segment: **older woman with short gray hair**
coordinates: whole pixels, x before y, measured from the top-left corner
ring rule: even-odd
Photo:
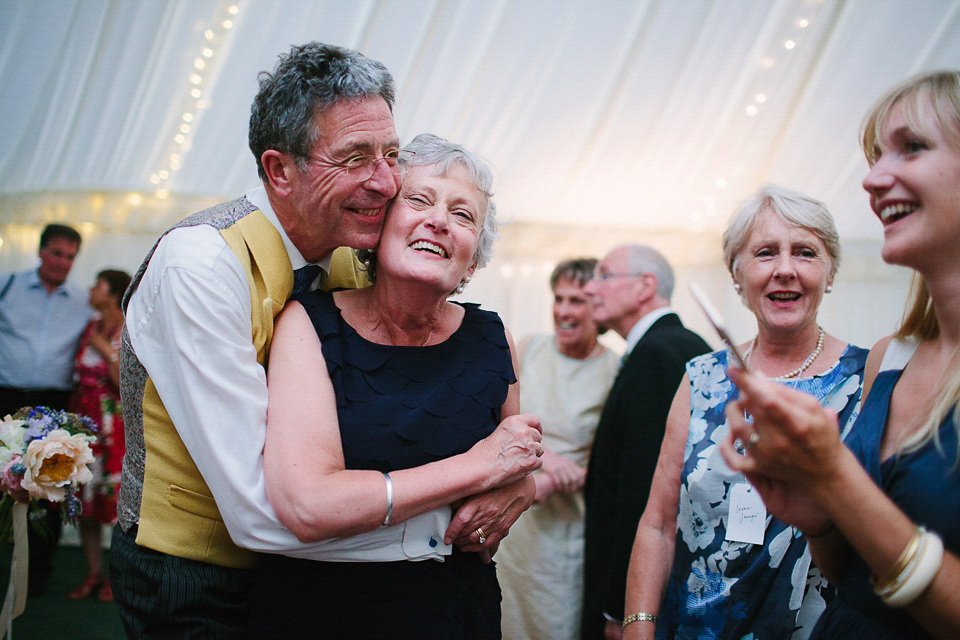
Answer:
[[[520,414],[513,341],[497,314],[448,300],[488,258],[496,229],[489,167],[472,153],[435,135],[420,135],[401,154],[403,186],[388,210],[376,254],[365,254],[374,283],[363,289],[298,294],[277,318],[268,369],[269,401],[264,459],[265,491],[280,521],[305,542],[350,538],[356,548],[335,551],[318,561],[275,555],[263,558],[250,636],[341,638],[500,638],[500,591],[491,553],[535,495],[531,472],[539,467],[543,450],[537,417]],[[478,494],[501,496],[499,500],[472,499],[453,518],[452,507]],[[378,544],[377,532],[403,528],[387,545]]]
[[[727,467],[717,446],[729,429],[723,408],[736,397],[735,388],[727,374],[728,351],[721,350],[692,359],[672,405],[649,500],[638,527],[628,575],[624,638],[671,638],[704,637],[739,639],[750,634],[757,640],[806,638],[832,592],[812,562],[807,542],[799,532],[767,514],[745,477]],[[751,370],[816,396],[822,404],[836,411],[843,429],[851,425],[859,402],[867,351],[830,336],[816,321],[822,297],[830,291],[841,258],[838,236],[828,209],[816,199],[772,184],[763,186],[735,212],[723,237],[724,257],[736,290],[757,320],[758,335],[741,347]]]
[[[486,266],[493,257],[493,244],[498,235],[498,227],[492,189],[493,175],[488,165],[479,156],[459,145],[433,134],[425,133],[417,136],[400,151],[399,162],[405,173],[415,167],[430,167],[434,175],[447,176],[455,166],[463,170],[477,190],[484,195],[485,206],[482,225],[479,231],[479,238],[474,258],[478,269]],[[376,275],[376,250],[358,250],[357,255],[366,266],[369,279],[374,282]],[[462,293],[472,276],[468,275],[451,294]]]
[[[830,259],[830,276],[831,280],[839,269],[841,258],[841,249],[839,237],[831,214],[823,203],[804,194],[789,190],[771,182],[763,185],[743,203],[731,219],[723,236],[723,248],[724,260],[729,271],[736,281],[737,262],[741,251],[762,212],[768,209],[773,211],[785,222],[796,227],[806,229],[815,235],[823,242]]]

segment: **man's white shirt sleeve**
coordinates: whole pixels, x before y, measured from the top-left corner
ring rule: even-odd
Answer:
[[[267,499],[264,484],[262,455],[266,430],[267,394],[265,371],[257,362],[253,345],[248,280],[239,261],[217,230],[207,225],[172,230],[161,241],[127,309],[127,326],[134,351],[150,376],[180,436],[213,494],[233,542],[251,550],[332,561],[371,561],[438,557],[449,550],[443,545],[444,517],[449,524],[449,508],[425,514],[404,523],[348,538],[302,543],[280,523]]]

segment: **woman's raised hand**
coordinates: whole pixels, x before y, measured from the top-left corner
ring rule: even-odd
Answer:
[[[491,476],[491,488],[513,483],[541,467],[540,457],[543,452],[541,426],[538,417],[532,414],[518,414],[504,419],[493,433],[476,444],[470,452],[479,455],[482,463],[489,467]]]

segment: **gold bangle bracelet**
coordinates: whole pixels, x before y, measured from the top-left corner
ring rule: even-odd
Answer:
[[[630,624],[634,622],[641,621],[649,621],[655,624],[657,620],[657,616],[655,615],[643,612],[639,612],[631,615],[627,617],[623,620],[622,627],[626,628],[625,627]]]
[[[902,575],[906,569],[913,561],[919,549],[922,538],[926,531],[925,527],[917,526],[904,549],[893,566],[881,577],[875,574],[871,576],[871,582],[874,589],[877,592],[885,591],[895,587],[898,582],[902,580]]]

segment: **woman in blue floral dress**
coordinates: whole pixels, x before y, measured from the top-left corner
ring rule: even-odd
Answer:
[[[730,433],[720,447],[729,465],[749,473],[772,508],[782,517],[803,530],[819,533],[810,540],[812,554],[837,586],[837,593],[810,636],[822,640],[922,640],[928,638],[955,640],[960,633],[960,369],[960,69],[924,72],[895,86],[871,107],[861,131],[861,144],[870,168],[862,183],[884,232],[882,260],[915,270],[912,299],[899,330],[875,344],[868,360],[863,409],[845,444],[835,436],[835,418],[805,398],[744,372],[733,372],[742,397],[730,410]],[[755,443],[748,451],[737,451],[734,441],[746,439]],[[754,416],[751,424],[741,418],[745,408]]]
[[[672,406],[648,505],[640,521],[628,576],[624,638],[714,638],[775,640],[806,638],[830,596],[826,582],[812,563],[806,540],[797,530],[766,514],[761,500],[742,474],[732,471],[722,459],[718,445],[729,432],[724,410],[737,393],[727,374],[728,352],[718,351],[691,360]],[[814,395],[822,405],[838,412],[841,425],[850,425],[858,407],[867,351],[828,335],[815,320],[822,296],[830,291],[839,263],[839,242],[832,218],[821,202],[774,185],[765,185],[735,213],[724,236],[724,256],[736,289],[758,320],[758,336],[742,347],[751,369],[795,389]]]

